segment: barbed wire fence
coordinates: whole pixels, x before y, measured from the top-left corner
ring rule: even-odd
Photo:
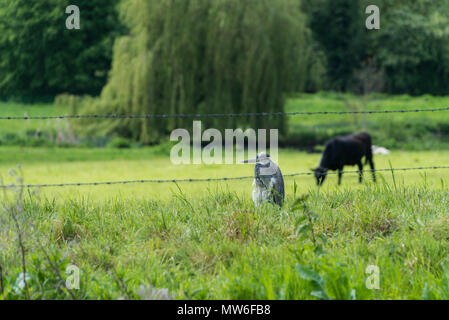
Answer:
[[[254,176],[243,176],[239,177],[206,178],[200,179],[162,179],[140,180],[127,180],[119,181],[97,182],[84,182],[66,183],[44,184],[29,184],[17,185],[13,184],[5,185],[0,185],[0,189],[25,188],[41,188],[64,187],[98,186],[122,185],[135,184],[144,184],[151,183],[155,184],[174,183],[187,183],[214,182],[222,182],[254,179]],[[428,167],[400,168],[381,169],[373,170],[376,172],[385,172],[406,171],[429,170],[449,169],[449,166],[432,166]],[[288,178],[300,176],[310,176],[314,174],[313,172],[302,172],[298,173],[282,175]],[[343,171],[342,174],[359,174],[359,171]],[[327,172],[331,175],[335,175],[339,172]],[[369,172],[374,172],[371,170],[366,170]]]
[[[339,115],[362,114],[384,114],[407,113],[434,112],[438,112],[449,111],[449,107],[442,108],[422,109],[379,110],[351,111],[327,111],[305,112],[268,112],[252,113],[224,113],[202,114],[151,114],[133,115],[101,114],[87,114],[46,116],[0,116],[0,120],[42,120],[65,119],[160,119],[183,118],[226,118],[249,117],[278,117],[297,116],[301,115],[305,116],[322,115]]]
[[[244,117],[268,117],[295,116],[302,115],[306,116],[321,115],[338,115],[361,114],[383,114],[406,113],[435,112],[449,111],[449,106],[442,108],[412,109],[388,110],[343,111],[292,112],[233,113],[211,114],[154,114],[132,115],[99,114],[75,115],[39,116],[0,116],[0,120],[41,120],[64,119],[158,119],[181,118],[218,118],[225,117],[229,118]],[[0,189],[23,188],[44,188],[67,187],[96,186],[139,184],[144,184],[151,183],[155,184],[176,183],[223,182],[254,179],[254,176],[243,176],[239,177],[231,177],[190,179],[161,179],[131,180],[96,182],[51,183],[41,184],[25,184],[17,185],[13,184],[5,185],[0,185]],[[382,172],[436,170],[449,169],[449,166],[419,166],[421,167],[379,169],[373,170],[365,170],[371,172]],[[287,178],[302,176],[310,176],[314,174],[313,172],[298,172],[300,173],[287,174],[283,176]],[[343,171],[342,174],[359,174],[361,171]],[[335,176],[338,172],[329,172],[327,173]]]

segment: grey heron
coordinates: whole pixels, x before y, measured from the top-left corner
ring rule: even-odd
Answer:
[[[254,188],[252,196],[255,204],[257,205],[262,201],[268,201],[276,204],[282,206],[285,197],[283,176],[280,169],[277,164],[272,161],[269,154],[262,152],[254,159],[242,161],[245,163],[255,163],[255,169],[254,174],[255,178],[253,184]]]

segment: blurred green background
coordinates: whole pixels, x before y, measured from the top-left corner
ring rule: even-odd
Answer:
[[[447,107],[449,69],[449,0],[419,1],[381,0],[374,1],[326,0],[231,0],[209,1],[94,0],[90,1],[47,0],[31,3],[24,0],[2,0],[0,4],[0,94],[2,115],[111,114],[130,114],[307,111],[351,111]],[[204,126],[221,129],[243,127],[281,129],[280,146],[318,152],[325,141],[335,135],[367,129],[375,138],[375,144],[397,149],[424,150],[446,148],[449,130],[446,113],[420,114],[361,116],[268,117],[229,119],[203,119]],[[190,128],[192,119],[148,120],[94,120],[38,122],[1,122],[0,143],[10,145],[49,146],[132,147],[165,143],[170,132],[177,127]],[[81,13],[81,30],[65,29],[65,8],[70,4],[78,5]],[[381,30],[367,30],[365,8],[372,4],[380,6]]]

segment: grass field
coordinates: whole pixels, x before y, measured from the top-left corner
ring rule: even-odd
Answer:
[[[406,113],[363,115],[333,115],[295,116],[289,118],[289,135],[285,143],[295,148],[299,146],[304,149],[309,149],[321,145],[330,138],[336,135],[347,134],[363,130],[367,131],[373,136],[374,144],[394,149],[399,149],[412,151],[421,150],[435,150],[448,149],[449,143],[449,111],[435,112]],[[363,98],[348,95],[329,93],[321,93],[319,94],[302,94],[288,100],[285,108],[287,112],[305,111],[309,112],[320,111],[359,111],[372,110],[376,111],[387,110],[437,109],[449,107],[449,97],[436,97],[428,95],[418,97],[404,96],[374,95],[368,98],[364,107]]]
[[[66,108],[47,103],[45,104],[34,104],[8,103],[0,103],[1,116],[15,116],[19,117],[30,116],[46,116],[63,115],[69,113],[68,107]],[[3,121],[1,132],[15,132],[25,130],[31,130],[40,128],[44,128],[50,124],[54,124],[56,120],[27,120],[25,121]]]
[[[251,200],[252,180],[200,183],[135,184],[91,187],[39,188],[31,190],[11,190],[3,194],[0,202],[4,207],[0,214],[0,299],[84,299],[336,299],[449,299],[449,274],[447,253],[449,248],[449,196],[447,190],[449,170],[378,172],[378,184],[372,183],[370,173],[365,171],[365,183],[359,184],[356,174],[345,174],[342,186],[338,187],[336,175],[329,176],[324,186],[318,190],[312,176],[286,178],[286,204],[280,209],[267,204],[255,208]],[[156,147],[110,148],[92,148],[70,145],[66,148],[49,147],[36,132],[68,133],[65,121],[3,121],[0,130],[0,173],[5,184],[16,183],[20,170],[25,184],[96,182],[130,180],[240,177],[253,175],[253,165],[172,165],[169,159],[170,146],[166,143]],[[374,144],[393,148],[390,156],[374,156],[377,169],[449,165],[449,112],[432,113],[361,117],[346,116],[289,118],[290,134],[300,147],[305,140],[318,145],[328,137],[338,133],[361,130],[364,124],[374,137]],[[358,101],[350,96],[323,93],[315,95],[300,95],[288,100],[286,111],[348,111],[348,107],[360,109],[360,105],[348,106],[347,100]],[[449,97],[373,96],[366,108],[372,110],[448,107]],[[320,154],[284,149],[279,152],[279,164],[284,175],[308,171],[318,165]],[[3,116],[68,114],[68,108],[51,105],[30,105],[2,103],[0,109]],[[65,286],[69,264],[80,269],[80,290],[67,291]],[[379,289],[372,289],[365,282],[373,280],[369,266],[379,270]],[[23,277],[22,248],[25,253],[27,291]],[[294,201],[307,194],[303,202]]]
[[[18,163],[22,166],[23,177],[26,184],[93,182],[160,179],[192,179],[253,176],[253,165],[172,165],[169,156],[163,148],[117,149],[107,148],[99,149],[79,148],[31,148],[5,147],[0,149],[2,156],[0,160],[0,172],[7,183],[14,182],[7,175],[9,169],[15,168]],[[93,200],[100,200],[117,197],[141,199],[166,199],[172,197],[172,191],[178,188],[172,183],[166,184],[141,184],[110,186],[55,188],[39,190],[44,197],[55,197],[64,201],[68,198],[88,197]],[[442,165],[449,165],[449,151],[407,152],[394,150],[390,156],[379,155],[374,158],[377,169],[390,169],[390,164],[394,168]],[[179,187],[190,197],[209,191],[234,191],[246,199],[251,199],[252,179],[242,181],[199,183],[180,183]],[[310,154],[288,150],[282,150],[279,154],[279,165],[285,175],[302,172],[308,172],[319,164],[320,154]],[[430,186],[441,186],[448,172],[441,170],[431,170],[426,172],[416,171],[395,173],[396,183],[414,184],[427,181]],[[309,176],[286,178],[286,191],[291,194],[294,182],[298,185],[298,193],[315,189],[314,177]],[[359,188],[357,174],[348,174],[343,177],[343,187]],[[331,192],[336,186],[337,176],[330,175],[323,189]],[[377,173],[389,183],[394,182],[391,172]],[[367,181],[371,181],[371,174],[366,171],[365,176]],[[356,167],[345,167],[349,171],[356,170]]]
[[[23,210],[14,211],[24,229],[29,295],[33,298],[65,299],[72,298],[64,287],[66,266],[75,265],[81,269],[80,290],[71,291],[75,298],[110,299],[159,298],[216,299],[440,299],[449,299],[447,261],[449,219],[448,172],[440,171],[396,173],[394,181],[391,173],[383,173],[379,183],[358,184],[356,175],[344,175],[342,187],[336,187],[336,177],[332,176],[319,191],[310,176],[286,180],[287,202],[281,210],[268,204],[255,209],[251,200],[251,180],[241,182],[180,184],[116,186],[41,190],[37,192],[25,192]],[[173,166],[161,150],[149,148],[124,150],[112,149],[54,149],[1,147],[0,171],[9,183],[16,179],[7,174],[20,161],[26,183],[44,183],[106,181],[128,179],[227,177],[252,175],[253,166]],[[7,211],[2,213],[0,233],[0,260],[4,282],[4,299],[27,298],[20,276],[22,269],[16,229]],[[375,161],[378,168],[417,166],[447,164],[448,152],[407,152],[395,151],[389,156],[376,156]],[[279,156],[280,167],[285,174],[306,171],[318,163],[319,155],[282,150]],[[378,290],[368,289],[366,268],[372,264],[379,268],[380,281]],[[295,198],[307,193],[306,208],[293,205]],[[298,185],[295,197],[293,181]]]
[[[366,130],[373,136],[374,144],[396,149],[412,151],[449,149],[449,111],[436,112],[363,115],[323,115],[307,116],[301,115],[288,117],[288,133],[280,138],[280,143],[286,147],[310,151],[319,149],[328,139],[334,136]],[[449,107],[449,97],[440,97],[427,95],[418,97],[412,97],[407,95],[393,96],[376,94],[369,97],[364,106],[362,97],[345,94],[323,92],[316,94],[298,94],[287,99],[285,111],[289,112],[344,111],[433,109]],[[72,131],[81,136],[84,128],[77,126],[78,120],[20,120],[8,121],[2,120],[0,128],[0,144],[7,145],[36,146],[70,146],[75,143],[69,139]],[[72,114],[76,108],[68,102],[58,104],[50,104],[32,105],[13,103],[0,103],[0,115],[5,116],[50,116]],[[100,132],[97,137],[82,137],[77,143],[81,146],[104,146],[111,142],[112,137],[105,137]],[[58,135],[62,135],[62,139],[57,139]]]

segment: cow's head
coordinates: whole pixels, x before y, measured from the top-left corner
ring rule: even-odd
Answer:
[[[314,173],[316,180],[318,186],[321,186],[324,182],[326,178],[327,174],[327,169],[325,168],[319,167],[311,170],[314,172]]]

